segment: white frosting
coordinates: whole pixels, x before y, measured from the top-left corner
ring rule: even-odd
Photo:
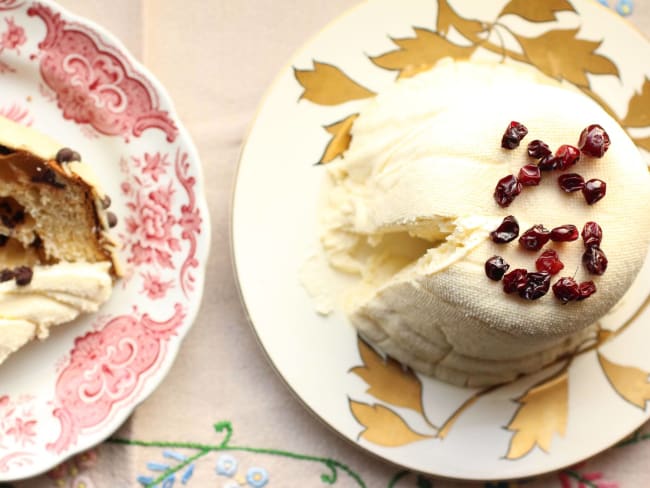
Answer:
[[[0,284],[0,362],[4,361],[7,356],[35,338],[43,339],[48,338],[50,327],[71,321],[83,313],[95,312],[110,296],[112,288],[112,279],[109,272],[110,262],[91,263],[78,262],[76,263],[60,263],[49,266],[35,266],[32,281],[27,286],[18,286],[13,279]]]
[[[351,145],[344,158],[328,165],[331,183],[322,215],[321,241],[331,265],[339,270],[360,275],[357,285],[345,292],[345,309],[359,332],[386,352],[419,371],[459,384],[490,384],[514,378],[518,374],[534,371],[576,345],[594,322],[606,313],[625,293],[643,262],[650,238],[650,177],[637,149],[618,124],[590,99],[566,89],[541,83],[534,76],[506,66],[449,62],[411,79],[400,81],[367,104],[353,126]],[[535,302],[504,294],[501,285],[486,278],[484,268],[485,260],[498,253],[514,268],[533,270],[537,253],[522,250],[518,244],[496,245],[489,240],[489,232],[509,213],[518,219],[522,232],[536,223],[550,228],[569,223],[581,228],[590,219],[599,223],[605,232],[602,247],[609,260],[609,268],[603,276],[590,276],[581,264],[583,241],[546,245],[557,250],[566,268],[552,282],[564,275],[594,281],[599,291],[588,300],[561,305],[551,292]],[[541,138],[554,149],[563,144],[576,145],[581,130],[594,122],[605,127],[613,143],[602,159],[585,157],[568,171],[607,181],[607,196],[595,205],[587,206],[580,192],[566,195],[557,185],[558,172],[544,173],[539,187],[527,187],[509,208],[501,208],[492,199],[496,181],[531,162],[526,153],[527,142]],[[511,119],[524,123],[530,132],[520,147],[511,151],[500,148],[501,135]]]

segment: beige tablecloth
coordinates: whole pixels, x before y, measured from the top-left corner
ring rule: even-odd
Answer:
[[[146,485],[184,458],[200,453],[201,445],[218,445],[223,437],[212,425],[223,420],[232,430],[232,445],[242,446],[241,450],[208,453],[158,486],[219,487],[308,487],[329,486],[321,476],[331,474],[329,466],[337,466],[338,479],[330,483],[338,487],[446,487],[459,485],[446,481],[430,480],[381,461],[352,446],[313,417],[290,392],[268,364],[246,318],[236,290],[229,247],[229,204],[239,149],[265,90],[292,53],[329,21],[354,4],[357,0],[183,0],[60,0],[64,6],[105,26],[125,42],[129,49],[162,81],[174,99],[178,111],[199,149],[205,173],[205,185],[213,226],[212,243],[203,306],[169,375],[155,393],[140,406],[116,436],[139,441],[141,445],[107,443],[71,460],[45,477],[9,485],[19,487],[121,487]],[[650,486],[650,443],[644,443],[642,434],[637,440],[563,472],[524,482],[525,486],[618,488]],[[636,0],[630,20],[650,35],[650,1]],[[494,483],[480,486],[505,487],[519,485]],[[159,444],[169,440],[170,447]]]

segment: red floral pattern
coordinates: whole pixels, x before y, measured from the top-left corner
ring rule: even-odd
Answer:
[[[60,421],[61,431],[57,440],[47,448],[55,452],[62,452],[75,444],[78,436],[84,429],[95,427],[108,418],[115,405],[132,395],[141,382],[141,377],[155,366],[160,359],[164,343],[173,336],[185,317],[185,312],[182,306],[176,303],[172,317],[160,322],[152,320],[149,315],[124,315],[112,319],[101,329],[77,338],[68,365],[60,374],[57,381],[54,415]]]
[[[121,166],[126,178],[120,187],[129,213],[125,220],[125,232],[120,236],[127,251],[127,262],[141,269],[156,270],[156,274],[149,271],[139,274],[144,282],[143,289],[150,298],[161,299],[172,286],[171,276],[179,278],[183,292],[187,295],[193,288],[194,278],[190,270],[198,266],[195,256],[196,252],[196,237],[201,231],[202,219],[196,206],[194,191],[195,179],[189,175],[190,167],[187,153],[176,152],[173,174],[170,170],[171,165],[168,155],[159,153],[152,154],[146,153],[140,157],[133,157],[130,162],[123,159]],[[181,241],[187,241],[190,246],[180,270],[180,277],[175,272],[177,267],[172,258],[174,254],[182,251]],[[173,182],[180,183],[186,194],[188,202],[179,206],[177,201],[179,197],[173,186]],[[166,272],[165,278],[160,272]]]
[[[32,123],[32,119],[29,113],[29,110],[18,105],[14,103],[8,107],[0,108],[0,115],[23,125],[30,126]]]
[[[127,279],[122,280],[122,297],[113,299],[65,352],[55,359],[49,372],[52,382],[40,389],[25,384],[26,391],[37,394],[31,397],[0,384],[0,471],[5,479],[30,475],[66,456],[97,441],[97,433],[106,433],[105,427],[123,419],[161,376],[160,369],[172,360],[175,350],[198,303],[193,272],[199,265],[200,236],[205,218],[195,195],[197,160],[192,160],[191,142],[181,137],[175,123],[161,106],[158,90],[118,47],[80,21],[71,21],[47,5],[11,0],[0,0],[0,12],[12,11],[10,16],[0,14],[0,72],[8,85],[21,88],[6,93],[0,114],[26,126],[40,121],[41,107],[59,106],[61,118],[72,121],[80,136],[90,136],[120,149],[117,159],[122,161],[121,199],[116,198],[113,207],[120,217],[119,232],[124,238]],[[43,21],[47,30],[44,39],[32,39],[34,32],[42,32]],[[21,63],[20,80],[12,66]],[[164,139],[152,130],[158,128],[166,135]],[[58,483],[66,482],[52,474]]]
[[[164,131],[169,142],[173,142],[178,134],[178,130],[166,111],[159,109],[155,90],[145,78],[134,70],[128,60],[103,44],[94,32],[78,24],[70,25],[59,15],[43,4],[36,4],[27,10],[28,15],[40,17],[46,23],[47,33],[45,38],[39,45],[40,71],[44,81],[56,94],[58,106],[62,109],[64,118],[82,124],[89,124],[100,133],[108,135],[122,135],[127,141],[130,136],[140,137],[145,129],[154,128]]]
[[[0,0],[0,11],[6,11],[13,10],[19,8],[23,6],[25,2],[21,0]]]
[[[0,53],[5,49],[16,50],[19,54],[19,47],[26,43],[26,37],[24,28],[16,25],[12,18],[4,18],[7,25],[7,29],[0,37]]]
[[[6,444],[12,445],[20,448],[24,448],[34,444],[34,440],[36,436],[35,428],[38,422],[34,415],[32,403],[33,398],[29,396],[20,397],[13,402],[7,395],[0,398],[0,448]]]

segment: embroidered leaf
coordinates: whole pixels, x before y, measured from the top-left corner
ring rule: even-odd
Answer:
[[[511,0],[503,9],[499,15],[501,17],[510,14],[514,14],[533,22],[547,22],[556,20],[556,12],[561,11],[568,11],[575,12],[573,6],[566,0],[546,0],[542,2],[538,2],[527,0]]]
[[[354,122],[357,118],[359,114],[353,114],[344,119],[324,127],[329,133],[333,136],[325,150],[319,162],[320,163],[328,163],[340,156],[348,149],[351,139],[350,131]]]
[[[350,78],[338,68],[330,64],[314,61],[314,70],[301,70],[294,68],[294,74],[297,80],[304,89],[300,97],[321,105],[338,105],[349,101],[367,98],[374,96],[374,92],[367,89],[354,81]]]
[[[621,397],[627,401],[640,408],[645,410],[646,401],[650,400],[650,382],[648,381],[649,373],[635,367],[619,365],[608,360],[599,351],[598,356],[599,362],[608,380],[612,386]]]
[[[361,432],[360,437],[374,444],[390,447],[400,446],[427,439],[433,438],[433,436],[422,435],[412,430],[400,416],[388,408],[378,404],[370,405],[363,403],[350,400],[350,408],[355,418],[365,429]]]
[[[438,33],[446,36],[448,34],[450,27],[454,27],[456,30],[469,39],[475,41],[477,34],[485,29],[483,23],[477,20],[467,19],[459,16],[453,8],[449,4],[447,0],[438,0],[438,6],[437,27],[436,29]]]
[[[650,125],[650,79],[646,78],[640,93],[636,93],[630,100],[626,117],[621,124],[627,127],[645,127]]]
[[[552,30],[534,38],[529,38],[520,36],[516,36],[528,60],[544,73],[558,80],[565,79],[578,86],[589,86],[589,81],[586,74],[609,74],[619,76],[618,67],[608,58],[594,52],[602,43],[577,38],[578,29],[570,29],[566,30]]]
[[[637,145],[638,146],[650,152],[650,137],[645,137],[647,138],[637,138],[633,139],[633,140]]]
[[[476,46],[460,46],[450,42],[439,34],[423,28],[414,28],[415,38],[392,38],[392,41],[400,48],[382,55],[370,58],[377,66],[389,70],[400,71],[400,78],[412,76],[433,66],[438,61],[447,56],[457,59],[468,58],[475,50]]]
[[[516,400],[520,405],[507,429],[514,432],[506,458],[511,459],[519,459],[533,449],[536,445],[548,452],[554,433],[564,435],[566,426],[568,406],[568,375],[566,371],[533,387]]]
[[[422,403],[422,389],[421,382],[412,371],[403,369],[399,363],[392,359],[384,360],[369,346],[362,340],[358,338],[358,347],[364,366],[355,367],[350,370],[365,381],[369,387],[366,392],[377,399],[395,406],[409,408],[424,415]]]

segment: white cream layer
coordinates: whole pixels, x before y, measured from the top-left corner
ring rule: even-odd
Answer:
[[[110,262],[90,263],[60,263],[49,266],[35,266],[31,284],[24,286],[17,286],[13,280],[0,283],[0,364],[10,354],[16,351],[34,338],[43,339],[47,338],[51,327],[71,321],[83,313],[95,312],[110,296],[112,288],[112,280],[109,270]]]

